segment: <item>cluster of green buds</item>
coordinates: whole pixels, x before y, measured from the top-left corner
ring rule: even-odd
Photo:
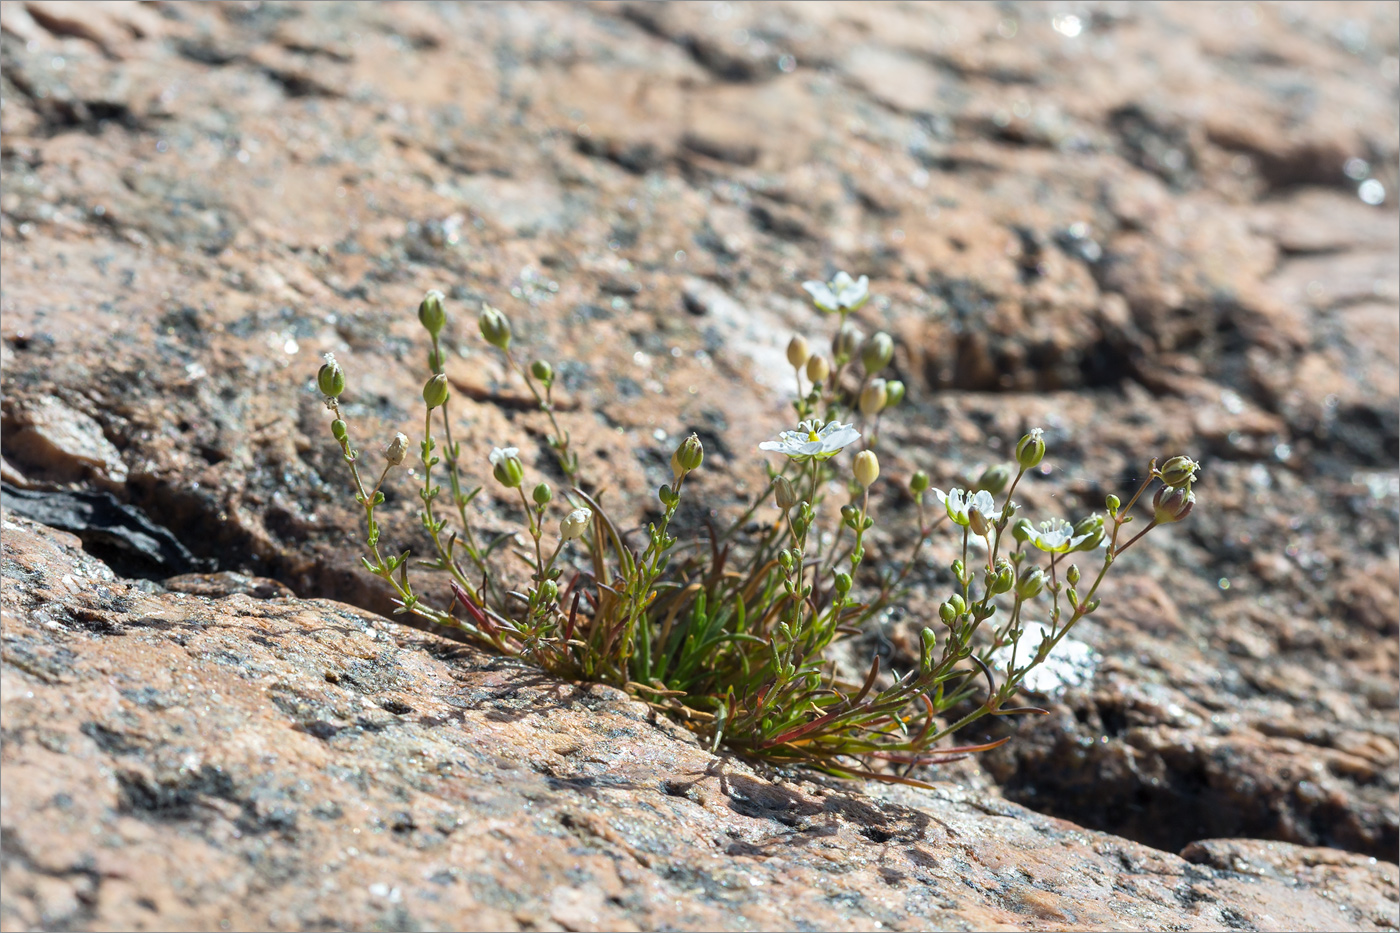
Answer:
[[[1153,499],[1153,523],[1160,524],[1179,522],[1188,516],[1194,507],[1195,499],[1192,486],[1200,465],[1186,456],[1177,456],[1167,460],[1158,473],[1163,485],[1156,492]]]

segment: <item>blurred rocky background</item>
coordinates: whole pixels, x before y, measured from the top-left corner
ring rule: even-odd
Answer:
[[[758,927],[1392,929],[1397,922],[1400,701],[1400,236],[1397,223],[1400,6],[1393,3],[1002,3],[180,4],[32,0],[0,6],[0,363],[3,367],[3,896],[4,929],[244,927],[625,929]],[[426,350],[413,310],[427,287],[449,294],[448,364],[469,461],[484,479],[490,445],[519,445],[529,467],[553,479],[542,421],[474,332],[481,300],[510,314],[521,346],[561,372],[564,422],[625,523],[646,520],[676,440],[696,430],[708,448],[689,521],[724,516],[762,487],[756,446],[789,418],[788,335],[828,332],[799,285],[842,269],[873,278],[859,326],[892,332],[909,399],[883,424],[874,557],[894,559],[912,544],[914,507],[901,484],[919,467],[945,489],[999,460],[1027,427],[1045,427],[1052,469],[1021,490],[1028,514],[1081,515],[1131,487],[1151,457],[1187,453],[1205,465],[1189,522],[1154,533],[1114,568],[1102,610],[1078,629],[1081,664],[1027,699],[1048,709],[994,754],[921,773],[937,791],[855,786],[709,756],[682,730],[609,689],[565,684],[379,617],[391,604],[358,563],[356,512],[313,380],[322,352],[334,351],[347,371],[346,413],[367,452],[417,421]],[[906,665],[948,582],[940,548],[905,602],[852,647]],[[389,500],[390,539],[421,548],[407,476]],[[509,528],[511,503],[486,491],[482,526]]]

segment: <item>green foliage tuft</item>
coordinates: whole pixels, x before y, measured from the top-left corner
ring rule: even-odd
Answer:
[[[1011,498],[1027,473],[1040,465],[1047,448],[1040,428],[1030,430],[1015,447],[1016,463],[994,465],[969,489],[935,490],[923,470],[904,480],[918,510],[918,535],[911,553],[895,566],[863,570],[866,537],[876,522],[869,496],[881,473],[874,449],[881,417],[905,394],[903,384],[878,378],[896,351],[889,336],[879,332],[867,342],[847,319],[868,297],[867,280],[840,274],[829,283],[804,283],[818,309],[836,315],[832,362],[810,353],[805,337],[794,338],[787,353],[795,378],[797,427],[760,446],[779,458],[767,467],[772,484],[724,531],[682,542],[672,527],[691,475],[703,466],[700,438],[688,436],[671,456],[673,479],[657,491],[663,514],[638,537],[622,531],[581,476],[579,459],[554,413],[554,368],[541,360],[524,368],[511,353],[512,329],[502,312],[486,306],[477,321],[483,337],[524,381],[553,429],[548,445],[566,482],[558,495],[540,478],[530,479],[515,447],[493,449],[489,458],[494,478],[516,494],[529,548],[506,553],[506,536],[479,540],[470,509],[482,486],[469,487],[452,433],[451,403],[438,338],[447,318],[441,293],[429,292],[418,312],[431,341],[422,436],[421,522],[435,553],[418,564],[449,575],[446,605],[415,592],[407,552],[385,556],[376,512],[389,471],[403,461],[410,440],[399,433],[386,448],[386,466],[371,487],[338,403],[346,379],[333,360],[317,375],[365,522],[365,568],[394,587],[402,611],[460,630],[494,651],[525,659],[559,676],[609,683],[674,716],[710,741],[776,763],[804,764],[838,775],[910,781],[897,770],[991,747],[946,747],[944,740],[983,716],[1041,711],[1011,705],[1020,684],[1100,602],[1100,588],[1115,558],[1156,526],[1183,520],[1193,508],[1197,463],[1177,456],[1160,472],[1154,462],[1126,505],[1109,495],[1109,515],[1029,522]],[[900,600],[931,534],[946,522],[962,549],[951,568],[956,585],[938,611],[939,630],[922,629],[917,667],[883,675],[877,657],[859,684],[837,676],[828,649]],[[1155,482],[1148,524],[1131,539],[1122,533],[1132,511]],[[838,508],[826,502],[828,485],[842,478],[851,498]],[[777,515],[750,528],[771,494]],[[1099,566],[1082,576],[1072,554],[1084,555]],[[1026,630],[1042,633],[1037,644],[1021,644]],[[508,558],[524,558],[524,580]],[[849,468],[836,464],[856,444]]]

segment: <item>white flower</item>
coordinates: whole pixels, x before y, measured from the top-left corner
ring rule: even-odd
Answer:
[[[777,441],[766,441],[758,445],[760,449],[782,453],[795,460],[828,459],[843,448],[860,438],[860,433],[851,425],[833,421],[818,429],[816,421],[804,421],[799,424],[797,430],[781,432]]]
[[[1070,551],[1089,538],[1090,534],[1074,536],[1074,526],[1064,519],[1053,519],[1040,523],[1029,542],[1040,550],[1050,553],[1064,553]]]
[[[519,449],[515,447],[499,448],[497,447],[492,449],[489,455],[489,461],[493,467],[498,466],[506,461],[518,459]]]
[[[822,311],[848,313],[858,309],[869,299],[868,276],[863,275],[857,280],[853,280],[849,274],[841,270],[829,283],[814,280],[803,282],[803,288],[811,294],[815,305]]]
[[[966,526],[970,524],[969,512],[975,508],[985,518],[990,519],[995,511],[995,503],[989,492],[982,490],[972,494],[956,487],[946,494],[941,490],[935,488],[930,491],[938,501],[943,504],[950,519],[958,525]]]
[[[579,508],[570,512],[560,523],[560,534],[562,539],[567,541],[581,536],[586,530],[592,518],[592,511],[587,508]]]

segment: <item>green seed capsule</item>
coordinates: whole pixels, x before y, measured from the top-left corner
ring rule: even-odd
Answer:
[[[1028,470],[1038,466],[1044,456],[1046,448],[1043,438],[1043,430],[1035,427],[1018,442],[1015,451],[1017,462],[1024,469]]]
[[[422,393],[423,400],[429,410],[442,406],[447,401],[449,394],[448,382],[445,374],[437,373],[425,383]]]
[[[1004,463],[990,466],[985,470],[978,479],[974,491],[985,491],[994,497],[1000,495],[1008,486],[1012,477],[1011,467]]]
[[[893,341],[889,334],[882,332],[878,332],[862,345],[860,354],[862,365],[868,375],[873,375],[884,369],[891,361],[894,349]]]
[[[483,305],[483,309],[479,317],[479,328],[485,340],[491,345],[503,350],[508,348],[511,338],[511,329],[508,319],[501,311],[489,305]]]
[[[445,323],[445,311],[443,305],[444,294],[436,290],[430,290],[425,295],[419,307],[418,314],[420,322],[433,337],[437,337]]]
[[[693,471],[699,467],[703,460],[703,445],[696,434],[692,433],[680,444],[674,453],[671,464],[674,472],[679,475]]]
[[[317,379],[318,387],[321,394],[328,398],[336,398],[344,391],[346,384],[344,371],[334,359],[328,355],[327,360],[319,369]]]
[[[1045,574],[1041,568],[1035,567],[1024,570],[1016,583],[1016,595],[1024,599],[1031,599],[1040,593],[1044,585]]]

